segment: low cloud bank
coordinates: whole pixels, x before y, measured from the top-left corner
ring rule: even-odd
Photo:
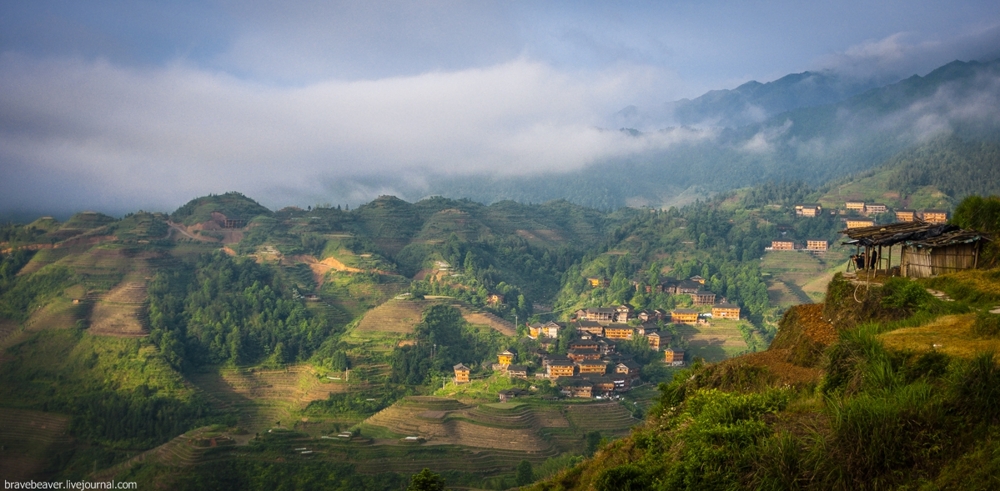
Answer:
[[[486,68],[363,81],[328,81],[293,87],[262,85],[180,64],[154,69],[124,68],[104,61],[88,62],[66,59],[38,61],[12,53],[0,54],[0,103],[5,109],[0,120],[0,156],[7,168],[0,205],[8,207],[20,200],[83,200],[82,194],[105,195],[102,204],[137,199],[145,206],[170,206],[199,194],[237,189],[276,205],[291,194],[322,195],[331,182],[361,176],[399,177],[429,171],[449,175],[479,173],[517,175],[578,169],[592,162],[669,146],[677,140],[698,136],[683,133],[655,134],[636,137],[600,128],[601,117],[635,91],[656,83],[655,74],[640,68],[585,74],[567,74],[525,58]]]

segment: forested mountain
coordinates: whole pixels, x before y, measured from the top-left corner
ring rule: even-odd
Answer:
[[[792,110],[836,103],[877,86],[874,80],[851,79],[829,72],[803,72],[787,75],[775,81],[763,83],[752,81],[745,83],[734,89],[713,90],[693,99],[683,99],[666,103],[661,107],[644,109],[630,106],[616,113],[615,122],[624,127],[637,128],[659,128],[672,126],[721,127],[733,128],[761,122],[775,115]]]
[[[1000,120],[993,108],[1000,106],[1000,61],[980,63],[955,61],[922,77],[917,76],[883,87],[868,90],[836,103],[810,107],[796,107],[756,123],[721,129],[664,128],[647,134],[632,132],[634,138],[665,139],[676,141],[666,147],[618,159],[594,163],[581,170],[568,173],[525,177],[443,177],[431,181],[431,192],[445,196],[460,196],[483,202],[511,199],[526,202],[539,202],[558,197],[589,206],[605,209],[641,205],[659,206],[688,202],[706,194],[770,181],[802,180],[814,186],[879,166],[892,159],[902,159],[921,146],[941,138],[953,138],[966,143],[951,150],[959,159],[968,159],[978,146],[1000,144]],[[997,168],[995,159],[982,163]]]

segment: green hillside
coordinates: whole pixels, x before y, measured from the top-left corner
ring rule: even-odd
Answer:
[[[195,199],[179,208],[170,215],[171,220],[188,225],[206,222],[212,220],[212,212],[220,213],[229,219],[249,221],[260,215],[270,215],[271,211],[249,198],[237,192],[230,192],[220,195],[212,195]]]
[[[784,316],[779,333],[768,351],[691,369],[660,387],[660,401],[643,426],[634,429],[630,436],[604,446],[592,459],[551,479],[537,483],[529,489],[704,489],[708,488],[895,489],[986,489],[996,485],[999,423],[996,390],[1000,373],[995,355],[1000,315],[987,312],[1000,303],[1000,272],[993,270],[949,275],[921,283],[896,278],[869,290],[856,303],[853,285],[839,276],[832,282],[824,305],[794,307]],[[925,291],[926,286],[943,289],[953,301],[941,301]]]
[[[13,425],[0,429],[0,469],[26,479],[131,479],[183,489],[272,479],[294,472],[313,480],[323,468],[329,478],[363,487],[396,486],[426,466],[458,486],[493,489],[511,488],[518,470],[530,466],[536,477],[550,476],[592,454],[603,438],[613,442],[591,462],[607,461],[609,452],[645,415],[666,422],[656,385],[674,379],[675,408],[690,394],[695,405],[745,407],[768,428],[781,411],[829,411],[820,395],[842,397],[819,383],[839,333],[814,327],[802,343],[795,322],[830,318],[844,332],[860,322],[893,322],[875,333],[887,349],[919,354],[928,342],[942,355],[963,360],[989,344],[968,331],[980,311],[998,304],[993,271],[928,281],[924,285],[948,292],[954,303],[928,299],[920,288],[893,281],[872,289],[873,300],[860,307],[845,301],[847,285],[837,278],[828,292],[823,287],[844,262],[845,250],[836,245],[824,253],[764,251],[773,239],[837,241],[841,216],[797,217],[793,205],[824,193],[801,182],[750,187],[670,210],[630,209],[604,212],[561,201],[532,205],[504,202],[489,205],[437,197],[413,203],[386,196],[356,209],[288,208],[210,229],[203,221],[186,227],[159,213],[135,212],[117,220],[87,212],[62,223],[47,218],[2,228],[7,240],[0,258],[0,412]],[[740,307],[742,319],[657,327],[700,368],[680,373],[642,336],[616,342],[611,360],[639,370],[632,390],[602,400],[565,397],[566,385],[533,376],[546,372],[540,354],[567,355],[575,330],[567,329],[555,340],[527,338],[525,322],[566,321],[579,308],[630,305],[636,310],[691,308],[710,314],[711,305],[694,305],[691,295],[665,293],[662,285],[703,279],[701,289]],[[256,209],[251,199],[233,194],[192,200],[187,218],[229,210]],[[504,350],[512,350],[531,378],[513,379],[494,365]],[[992,200],[969,200],[955,214],[965,224],[993,206]],[[964,369],[954,360],[937,380],[947,395],[958,389],[946,384]],[[698,392],[708,387],[758,391],[744,399]],[[861,184],[883,194],[885,181],[862,176],[841,186]],[[768,434],[755,419],[744,438],[754,445]],[[470,368],[470,384],[456,384],[454,365]],[[500,390],[520,389],[515,401],[497,405]],[[844,387],[864,386],[864,375],[848,374]],[[890,358],[892,367],[908,367],[909,358]],[[833,310],[794,304],[825,301]],[[657,436],[652,441],[673,445],[679,440]],[[680,472],[660,462],[663,475]],[[681,407],[683,417],[702,417]],[[61,239],[50,234],[72,229]]]

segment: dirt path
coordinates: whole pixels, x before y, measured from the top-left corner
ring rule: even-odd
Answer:
[[[211,240],[203,237],[196,236],[187,232],[185,228],[169,220],[166,222],[170,228],[168,232],[168,238],[172,232],[171,231],[175,231],[183,235],[188,238],[199,241],[206,242],[216,242],[215,240]]]
[[[322,286],[325,274],[331,270],[355,273],[359,273],[370,272],[383,275],[393,275],[394,273],[383,271],[377,269],[367,270],[348,266],[337,259],[333,257],[328,257],[320,261],[314,256],[310,255],[297,255],[290,258],[294,262],[307,264],[313,272],[314,280],[318,286]]]

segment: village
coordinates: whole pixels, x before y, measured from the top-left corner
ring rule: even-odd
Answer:
[[[586,398],[610,398],[629,390],[639,383],[641,366],[629,356],[619,352],[616,343],[644,338],[651,350],[663,353],[663,362],[672,367],[683,367],[686,362],[687,351],[675,346],[672,333],[661,327],[669,323],[709,325],[710,319],[740,320],[741,308],[724,300],[716,304],[716,294],[704,289],[705,279],[697,275],[685,280],[667,280],[654,286],[646,286],[647,292],[654,290],[672,295],[688,295],[694,306],[703,308],[676,308],[668,312],[661,309],[635,311],[630,305],[581,309],[574,312],[569,323],[551,321],[526,323],[527,337],[541,342],[541,347],[531,354],[533,367],[513,363],[518,354],[509,349],[498,354],[498,361],[493,368],[511,378],[526,379],[530,377],[552,381],[565,397]],[[550,353],[556,342],[568,329],[572,329],[572,340],[568,343],[565,355]],[[471,369],[462,363],[454,366],[454,381],[459,384],[470,382]],[[500,402],[528,394],[526,390],[514,388],[499,392]],[[601,284],[599,278],[588,278],[591,283]]]
[[[646,292],[690,296],[691,308],[659,309],[635,311],[630,305],[587,308],[576,310],[567,323],[553,321],[526,323],[527,337],[540,341],[542,347],[530,354],[530,364],[514,364],[519,355],[510,349],[500,352],[493,368],[511,378],[549,380],[555,384],[563,396],[578,398],[611,398],[639,384],[641,366],[616,348],[618,343],[643,337],[651,350],[663,353],[662,361],[671,367],[683,367],[688,354],[674,342],[673,334],[662,327],[670,323],[709,325],[712,319],[740,320],[741,308],[722,299],[717,303],[717,295],[705,289],[705,279],[697,275],[683,280],[669,279],[658,284],[644,286]],[[885,204],[847,201],[843,210],[833,210],[831,214],[845,215],[845,245],[854,245],[857,249],[848,266],[848,277],[863,272],[872,276],[899,276],[922,277],[976,267],[983,236],[976,232],[963,230],[947,224],[947,212],[939,210],[892,210],[896,223],[876,226],[874,217],[891,212]],[[802,245],[779,239],[765,249],[773,251],[803,251],[821,254],[828,250],[829,240],[808,240]],[[796,217],[819,217],[823,210],[820,204],[795,205]],[[549,352],[568,329],[572,330],[572,339],[566,347],[565,355]],[[454,366],[455,383],[469,383],[471,369],[463,364]],[[528,391],[516,388],[499,392],[500,401],[527,395]],[[607,279],[591,276],[587,281],[591,287],[607,287]],[[897,244],[900,250],[894,263],[893,248]]]
[[[857,200],[844,202],[844,207],[830,210],[830,215],[842,215],[846,229],[856,229],[876,226],[876,217],[893,216],[896,222],[917,222],[931,224],[943,224],[948,222],[948,212],[943,210],[929,209],[920,211],[909,209],[892,210],[886,205],[882,203],[868,203],[864,201]],[[804,244],[790,240],[776,239],[764,250],[771,251],[803,251],[813,253],[823,253],[827,251],[829,246],[829,241],[822,239],[807,239]],[[822,204],[813,204],[795,204],[794,209],[796,217],[813,218],[821,216],[823,212]]]

